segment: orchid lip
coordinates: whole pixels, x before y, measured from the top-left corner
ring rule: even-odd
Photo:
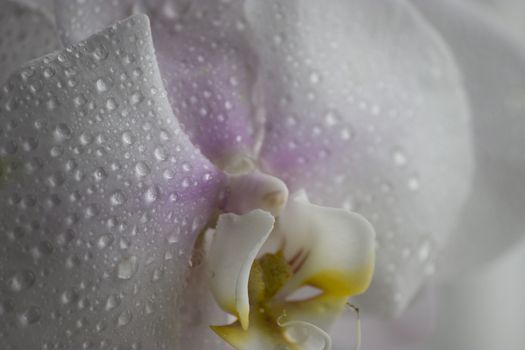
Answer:
[[[264,208],[264,201],[253,201],[258,191],[247,191],[246,188],[268,188],[279,183],[272,177],[256,170],[247,174],[230,177],[230,200],[234,199],[237,206],[225,206],[233,212],[220,214],[210,250],[210,261],[212,272],[212,292],[220,306],[228,313],[237,317],[238,321],[229,325],[211,327],[217,334],[238,349],[249,349],[250,342],[262,342],[267,345],[290,344],[301,348],[301,341],[290,338],[284,328],[300,328],[324,339],[324,349],[330,349],[331,341],[327,332],[330,326],[344,310],[347,297],[364,292],[370,283],[373,270],[375,244],[373,227],[359,215],[338,209],[320,207],[310,204],[305,193],[297,193],[291,196],[279,211],[277,216]],[[306,299],[292,300],[288,298],[295,291],[306,285],[318,289],[320,293]],[[219,257],[232,256],[234,250],[237,257],[249,253],[249,260],[237,259],[222,266],[227,260]],[[287,322],[282,323],[282,314],[288,314]],[[261,218],[266,224],[262,225],[257,223]],[[233,281],[243,281],[240,288],[238,282]],[[275,191],[267,191],[273,196]],[[281,241],[276,247],[275,241]],[[237,291],[232,290],[236,284]],[[253,209],[257,204],[261,207]],[[248,196],[249,200],[241,196]]]

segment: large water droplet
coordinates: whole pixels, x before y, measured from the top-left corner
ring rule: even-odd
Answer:
[[[36,278],[33,272],[28,270],[25,270],[17,272],[9,279],[8,284],[11,290],[15,292],[19,292],[27,289],[31,287],[34,283]]]
[[[39,321],[41,316],[41,313],[39,308],[35,306],[31,306],[17,316],[19,317],[18,318],[20,325],[24,327],[35,323]]]
[[[149,186],[144,194],[144,199],[147,204],[151,204],[156,201],[157,201],[160,196],[160,191],[158,187],[159,186],[151,186],[150,188]]]
[[[133,135],[130,131],[125,131],[124,133],[123,131],[121,138],[124,145],[129,145],[133,144],[135,139]]]
[[[408,184],[407,184],[410,191],[418,191],[420,188],[420,181],[418,176],[416,175],[411,175],[408,180]]]
[[[395,149],[393,153],[392,154],[392,158],[395,164],[400,167],[406,165],[407,161],[408,161],[406,156],[404,152],[400,149]]]
[[[130,256],[122,259],[117,266],[117,275],[119,279],[123,279],[126,280],[132,278],[135,273],[136,272],[138,263],[137,262],[137,258],[134,256]]]
[[[71,136],[71,131],[67,125],[63,123],[59,123],[56,127],[54,131],[54,137],[56,142],[61,143],[70,138]]]
[[[96,83],[95,83],[97,91],[100,93],[103,93],[107,91],[108,89],[108,85],[106,81],[102,78],[98,78],[100,79],[97,79]]]
[[[146,176],[150,173],[150,169],[148,165],[145,162],[141,161],[139,162],[137,162],[135,166],[135,174],[136,172],[137,176],[142,177]]]
[[[126,202],[126,198],[122,191],[118,190],[112,193],[110,197],[110,201],[111,205],[115,206],[119,206],[125,203]]]
[[[131,312],[129,311],[124,311],[118,316],[117,320],[117,324],[119,327],[127,325],[131,321],[133,316]]]

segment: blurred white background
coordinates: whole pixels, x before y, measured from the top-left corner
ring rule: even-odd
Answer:
[[[430,337],[409,348],[424,350],[492,350],[496,349],[515,350],[525,349],[525,242],[521,242],[513,247],[507,254],[485,264],[466,274],[461,274],[450,281],[438,283],[435,304],[435,320],[434,329]],[[479,11],[486,17],[498,22],[511,37],[525,47],[525,0],[462,0],[481,5]]]

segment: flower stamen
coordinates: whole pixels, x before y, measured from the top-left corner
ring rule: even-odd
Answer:
[[[360,313],[359,308],[352,304],[348,303],[346,303],[346,307],[354,311],[356,315],[356,342],[354,348],[354,350],[359,350],[361,346],[361,326]]]

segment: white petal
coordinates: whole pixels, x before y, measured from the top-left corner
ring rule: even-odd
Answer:
[[[210,283],[212,291],[217,301],[224,310],[238,317],[244,329],[248,328],[249,316],[248,284],[251,267],[259,251],[273,229],[274,219],[272,215],[262,210],[255,210],[245,215],[227,214],[220,215],[209,253],[210,277]]]
[[[64,349],[80,349],[102,338],[109,344],[130,348],[141,346],[146,349],[175,348],[181,336],[177,331],[179,324],[188,321],[181,311],[178,297],[185,285],[184,279],[189,257],[196,235],[216,207],[222,179],[220,174],[196,149],[182,132],[171,111],[156,63],[147,16],[137,16],[118,24],[76,45],[31,62],[12,75],[0,90],[0,162],[7,171],[0,184],[0,276],[1,285],[0,311],[7,303],[13,311],[0,315],[1,343],[19,349],[53,348],[58,341]]]
[[[17,68],[21,65],[30,60],[51,52],[58,47],[58,42],[52,22],[38,10],[29,8],[10,1],[2,0],[0,8],[0,84],[4,83],[7,77]]]
[[[292,191],[304,187],[315,204],[354,209],[372,222],[378,237],[377,266],[373,284],[363,298],[367,298],[366,308],[384,313],[398,313],[404,308],[427,278],[439,249],[453,230],[469,188],[472,172],[471,140],[468,108],[457,69],[449,51],[434,30],[406,1],[345,0],[341,1],[254,1],[247,1],[247,16],[255,34],[254,43],[261,61],[259,92],[268,116],[266,139],[261,154],[267,171],[284,180]]]
[[[476,10],[476,6],[467,6],[461,2],[451,1],[416,1],[440,31],[451,47],[463,72],[466,88],[472,107],[476,169],[473,186],[452,240],[442,260],[443,272],[454,275],[493,259],[514,246],[525,235],[525,157],[524,153],[525,143],[525,49],[507,35],[503,28],[484,12]]]
[[[242,175],[232,175],[228,177],[228,185],[229,189],[225,211],[240,214],[244,214],[255,209],[262,209],[268,211],[274,216],[278,216],[287,202],[288,196],[288,190],[285,184],[280,179],[256,170],[248,174]]]
[[[303,285],[309,285],[319,288],[332,295],[347,296],[359,294],[365,291],[369,286],[374,268],[375,246],[375,231],[368,221],[358,214],[341,209],[322,207],[308,203],[306,200],[294,198],[290,200],[280,216],[276,232],[284,238],[285,256],[291,261],[291,266],[295,273],[285,288],[289,292]]]

